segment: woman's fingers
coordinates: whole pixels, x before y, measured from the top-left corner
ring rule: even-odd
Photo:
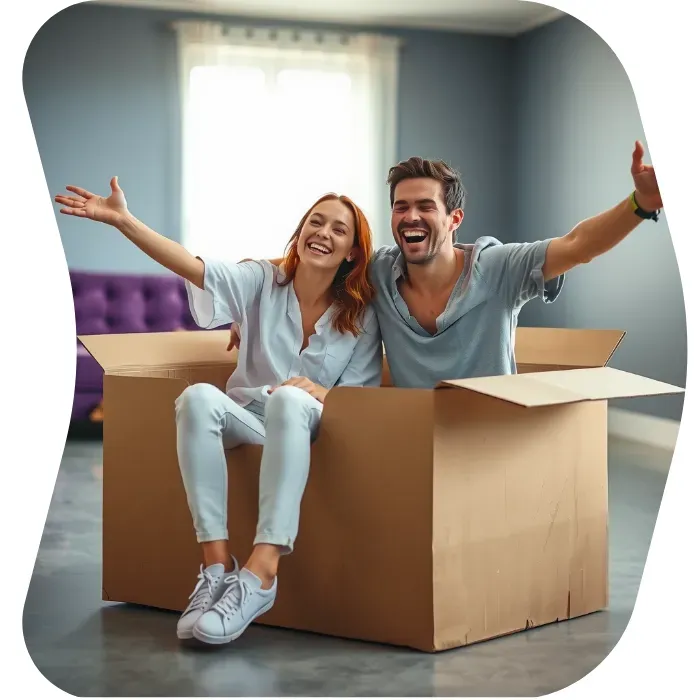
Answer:
[[[73,192],[86,199],[92,198],[96,196],[92,193],[82,188],[70,185],[66,186],[66,190]]]
[[[77,207],[84,206],[86,202],[85,198],[79,197],[70,197],[61,195],[55,196],[55,201],[61,204],[63,204],[69,207]]]
[[[294,386],[304,390],[309,393],[313,390],[316,385],[307,378],[305,377],[298,376],[289,379],[284,382],[281,385],[270,388],[268,392],[270,394],[272,393],[281,386]]]
[[[84,217],[86,216],[86,212],[84,208],[73,208],[65,207],[60,209],[60,213],[73,216]]]
[[[82,197],[70,197],[62,195],[57,195],[54,201],[65,206],[59,212],[64,214],[83,217],[86,216],[85,201]]]

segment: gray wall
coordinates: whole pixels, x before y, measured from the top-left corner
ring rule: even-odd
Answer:
[[[460,241],[470,241],[481,235],[494,235],[502,240],[530,240],[564,234],[578,221],[614,205],[631,191],[630,156],[635,138],[645,139],[637,107],[626,73],[608,46],[589,29],[570,17],[513,40],[425,31],[391,31],[406,40],[400,63],[398,157],[443,158],[462,171],[468,193],[467,217],[460,230]],[[62,190],[65,184],[74,183],[106,193],[110,175],[119,174],[133,212],[158,231],[179,240],[180,139],[175,40],[165,24],[183,14],[79,4],[60,12],[43,26],[28,49],[24,73],[25,94],[48,183],[48,195]],[[616,367],[680,385],[685,384],[686,330],[680,277],[665,218],[659,224],[645,223],[613,252],[570,274],[561,300],[549,307],[534,301],[523,310],[521,325],[624,328],[629,334],[611,363]],[[70,269],[156,272],[160,269],[117,233],[99,224],[58,216],[59,227]],[[678,419],[682,409],[682,397],[664,397],[615,403],[623,407]]]
[[[520,37],[515,44],[516,77],[517,187],[515,237],[523,242],[567,233],[577,222],[615,205],[634,189],[629,167],[636,138],[646,146],[645,161],[652,162],[633,92],[625,71],[611,49],[593,31],[573,18],[565,18]],[[611,366],[681,386],[686,382],[686,332],[683,296],[676,258],[665,217],[657,223],[645,222],[623,242],[604,256],[570,273],[561,299],[552,305],[532,301],[522,312],[520,325],[624,329],[628,334],[612,360]],[[681,418],[682,396],[613,402],[617,406],[675,419]]]
[[[50,19],[37,34],[28,50],[24,71],[25,94],[51,196],[69,184],[78,184],[98,192],[108,192],[109,177],[118,174],[133,213],[161,233],[179,241],[180,118],[175,36],[167,30],[165,23],[189,14],[89,5],[71,6]],[[392,31],[407,40],[400,63],[398,153],[401,158],[417,155],[447,160],[462,171],[471,199],[468,222],[459,231],[464,242],[485,234],[508,238],[513,229],[514,205],[503,206],[503,182],[511,166],[513,129],[512,114],[513,42],[506,39],[416,31]],[[69,268],[86,270],[156,272],[160,269],[114,230],[94,223],[57,215]]]

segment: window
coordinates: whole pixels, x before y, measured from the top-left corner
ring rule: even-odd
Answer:
[[[280,257],[304,213],[321,196],[329,192],[349,195],[363,209],[373,229],[375,246],[390,243],[388,192],[385,182],[389,167],[395,163],[396,40],[373,36],[312,35],[286,30],[230,28],[208,23],[182,23],[178,27],[182,88],[183,139],[182,242],[193,254],[237,260],[247,257]]]

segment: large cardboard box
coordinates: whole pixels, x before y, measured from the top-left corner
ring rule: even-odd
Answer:
[[[679,388],[606,367],[624,332],[520,328],[515,336],[519,375],[447,381],[434,389],[399,389],[387,385],[379,388],[336,388],[328,394],[304,499],[295,554],[282,560],[277,604],[260,623],[431,651],[442,650],[601,610],[608,604],[607,399],[682,392]],[[103,598],[179,611],[185,608],[201,562],[177,462],[174,401],[189,383],[209,382],[222,388],[234,365],[226,331],[89,336],[79,338],[105,370],[104,415]],[[252,545],[257,517],[260,447],[244,446],[228,452],[230,550],[244,563]]]

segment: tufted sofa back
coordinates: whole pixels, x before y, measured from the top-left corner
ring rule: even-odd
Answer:
[[[96,334],[170,331],[181,329],[193,330],[197,328],[189,310],[184,281],[173,275],[146,275],[80,272],[71,271],[70,275],[74,300],[77,334]]]

